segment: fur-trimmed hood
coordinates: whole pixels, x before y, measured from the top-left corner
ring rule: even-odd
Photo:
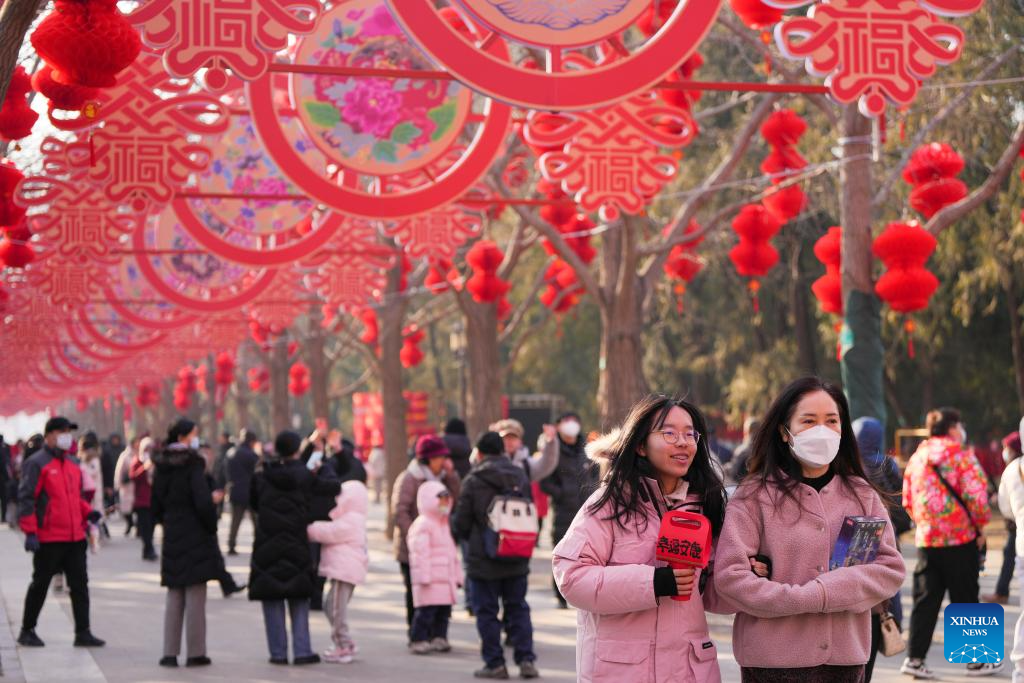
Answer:
[[[609,462],[612,449],[619,437],[621,432],[620,428],[616,428],[611,431],[602,435],[586,444],[585,451],[588,458],[595,463],[601,464]]]

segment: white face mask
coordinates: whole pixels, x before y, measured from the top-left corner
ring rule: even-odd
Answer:
[[[1002,456],[1004,464],[1008,464],[1013,458],[1013,452],[1007,448],[1002,449]]]
[[[961,424],[959,428],[960,434],[960,443],[964,446],[967,442],[967,433],[964,427]]]
[[[58,449],[66,451],[70,449],[73,443],[73,436],[69,433],[59,433],[56,439],[56,445]]]
[[[558,430],[563,437],[570,439],[577,437],[580,433],[581,427],[580,423],[573,421],[564,421],[559,425]]]
[[[190,449],[194,450],[198,450],[200,444],[200,440],[198,436],[195,436],[190,439],[189,444]]]
[[[810,467],[821,467],[830,464],[837,455],[842,436],[825,425],[818,425],[794,435],[790,432],[790,447],[794,455],[799,462]]]

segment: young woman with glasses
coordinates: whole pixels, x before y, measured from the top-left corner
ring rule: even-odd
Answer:
[[[862,682],[871,643],[870,610],[896,593],[905,575],[903,559],[897,551],[892,526],[886,522],[876,560],[829,570],[833,549],[847,516],[867,516],[888,519],[886,507],[865,474],[852,428],[846,399],[840,389],[815,377],[793,381],[774,401],[753,441],[748,475],[731,498],[717,552],[715,584],[720,595],[738,608],[733,627],[733,649],[745,683],[763,681]],[[770,576],[763,578],[751,572],[750,556],[765,556],[770,563]]]
[[[702,513],[710,519],[716,539],[723,523],[725,504],[723,483],[713,467],[704,437],[706,420],[694,405],[664,396],[651,394],[634,405],[617,435],[600,455],[610,463],[601,486],[582,507],[553,553],[554,574],[560,590],[570,604],[580,610],[577,643],[577,673],[579,681],[610,680],[632,682],[672,680],[700,682],[720,680],[716,649],[709,636],[704,610],[718,611],[711,583],[703,580],[702,570],[669,568],[654,559],[662,516],[668,511],[682,509]],[[672,601],[671,596],[689,596],[689,601]]]

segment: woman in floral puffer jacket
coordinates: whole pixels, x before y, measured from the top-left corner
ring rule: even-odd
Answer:
[[[931,436],[921,444],[909,461],[904,475],[903,504],[916,525],[915,540],[918,551],[914,580],[913,608],[910,619],[909,653],[900,671],[921,678],[931,678],[932,674],[924,664],[943,599],[948,589],[952,603],[978,603],[980,560],[985,548],[984,528],[991,516],[987,492],[987,479],[976,457],[962,446],[966,438],[959,411],[951,408],[943,408],[928,413],[926,425]],[[987,675],[1003,666],[978,662],[967,665],[971,675]]]

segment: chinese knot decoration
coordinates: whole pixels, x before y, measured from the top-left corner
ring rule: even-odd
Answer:
[[[814,4],[807,16],[786,18],[775,27],[776,42],[783,54],[792,59],[804,60],[809,73],[817,77],[828,76],[826,82],[833,97],[844,105],[858,100],[860,111],[866,116],[876,117],[884,112],[887,100],[899,106],[910,105],[916,97],[922,81],[934,75],[938,64],[946,65],[958,60],[962,50],[965,35],[957,26],[940,21],[935,15],[962,16],[975,11],[983,4],[983,0],[832,0]],[[771,5],[784,9],[805,6],[814,0],[770,0]]]
[[[317,0],[245,0],[230,2],[207,0],[147,0],[127,18],[141,27],[144,40],[150,48],[163,52],[165,68],[170,75],[181,78],[189,78],[206,67],[202,80],[207,90],[220,91],[227,87],[229,80],[227,69],[242,80],[253,80],[265,74],[274,54],[287,48],[289,34],[301,35],[313,32],[322,8]]]
[[[796,150],[796,144],[808,128],[806,122],[792,110],[784,109],[775,112],[769,116],[761,128],[761,134],[772,149],[771,154],[761,163],[761,170],[770,176],[773,187],[766,192],[762,203],[780,222],[785,223],[800,215],[806,206],[806,197],[800,186],[795,183],[780,188],[778,186],[807,166],[807,160]]]
[[[770,239],[778,232],[782,225],[781,221],[760,204],[751,204],[743,207],[732,223],[732,227],[739,237],[739,243],[728,254],[740,276],[752,278],[747,286],[753,297],[754,312],[759,312],[758,294],[760,287],[759,278],[766,274],[779,261],[779,254],[770,243]]]
[[[887,267],[886,273],[877,281],[875,288],[877,295],[894,310],[905,315],[926,308],[930,298],[939,285],[937,278],[925,268],[925,264],[936,247],[936,238],[914,221],[904,223],[892,222],[874,241],[872,251]],[[912,338],[915,327],[913,320],[908,317],[903,325],[908,335],[908,354],[914,358]]]
[[[531,114],[524,131],[525,138],[533,145],[549,147],[561,146],[561,150],[544,152],[537,161],[546,180],[560,184],[565,192],[572,194],[584,212],[599,211],[605,221],[616,220],[622,211],[635,215],[642,212],[649,198],[657,194],[677,173],[677,160],[662,152],[661,148],[679,148],[688,144],[694,137],[697,129],[688,110],[666,104],[651,90],[612,106],[590,112],[575,112],[549,129],[534,126],[538,113]]]
[[[955,177],[964,169],[964,162],[961,156],[946,143],[930,143],[922,146],[915,150],[902,174],[903,179],[913,186],[909,199],[911,207],[928,219],[944,207],[956,203],[968,195],[966,183]]]

